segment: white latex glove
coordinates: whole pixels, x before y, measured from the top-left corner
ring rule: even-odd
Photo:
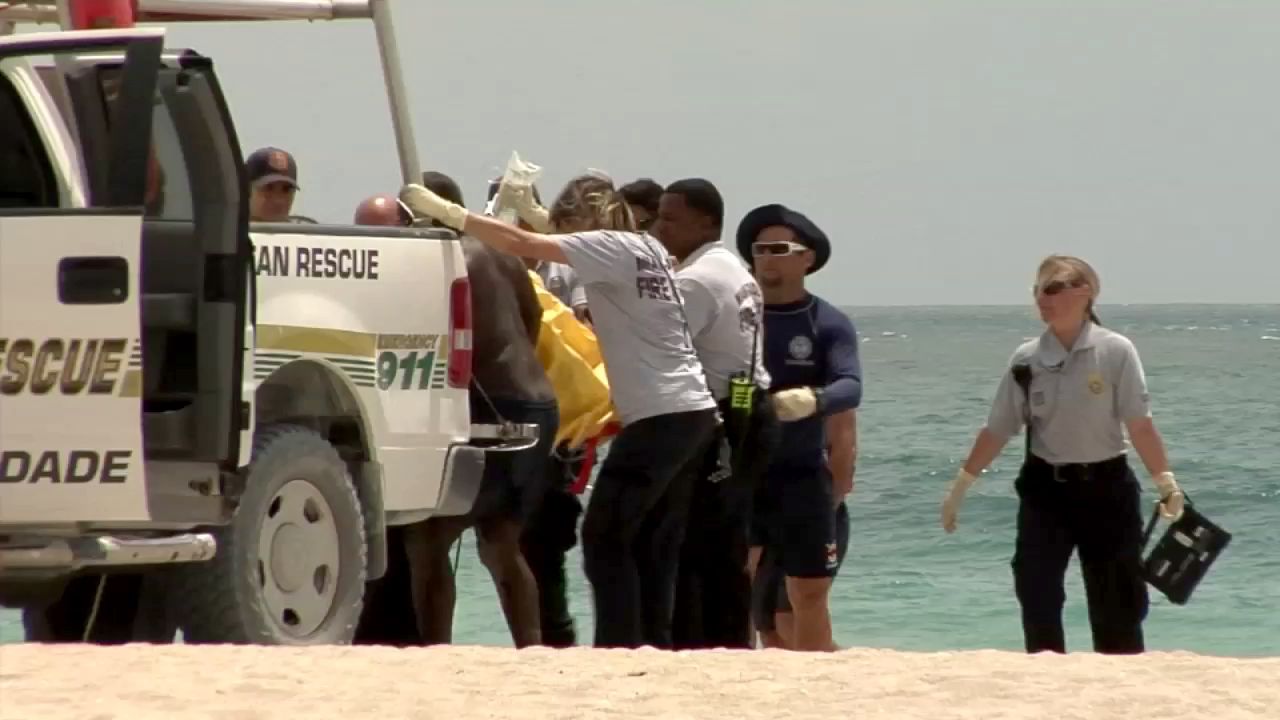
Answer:
[[[545,234],[551,232],[552,228],[548,211],[536,202],[530,186],[509,184],[504,183],[500,188],[498,202],[499,206],[515,208],[519,217],[537,232]]]
[[[779,419],[784,422],[790,422],[806,418],[814,414],[817,410],[817,398],[812,388],[796,388],[779,391],[771,396],[774,409]]]
[[[976,482],[976,476],[968,473],[963,467],[958,470],[951,484],[947,495],[943,503],[941,513],[941,523],[945,532],[950,533],[955,531],[957,524],[958,513],[968,489]]]
[[[416,216],[429,216],[460,232],[464,231],[467,214],[466,208],[444,199],[422,185],[410,183],[404,186],[399,193],[399,198],[410,210]]]
[[[1180,489],[1172,472],[1166,471],[1153,478],[1160,497],[1159,509],[1162,517],[1171,521],[1175,521],[1181,517],[1185,508],[1185,497]]]

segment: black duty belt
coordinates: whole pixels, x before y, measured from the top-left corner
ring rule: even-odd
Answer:
[[[1100,476],[1104,477],[1117,475],[1121,473],[1126,464],[1126,457],[1123,453],[1114,457],[1100,461],[1088,463],[1074,463],[1052,464],[1034,455],[1028,455],[1028,463],[1036,474],[1049,477],[1058,482],[1081,481]]]

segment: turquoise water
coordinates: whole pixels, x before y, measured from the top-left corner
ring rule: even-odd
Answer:
[[[1020,459],[1021,442],[1015,440],[968,496],[956,535],[945,536],[937,525],[941,494],[985,415],[998,377],[1015,345],[1041,331],[1029,307],[958,307],[950,308],[849,308],[861,334],[866,396],[859,418],[860,446],[857,489],[850,504],[853,527],[850,551],[831,599],[839,644],[925,651],[988,648],[1021,650],[1021,636],[1009,569],[1016,503],[1011,484]],[[1135,340],[1144,361],[1158,425],[1164,435],[1179,479],[1204,513],[1236,535],[1188,606],[1174,607],[1155,592],[1147,632],[1149,648],[1239,656],[1280,655],[1280,406],[1280,306],[1186,306],[1102,307],[1103,321]],[[468,537],[460,562],[456,642],[470,644],[509,645],[495,593]],[[1074,565],[1068,578],[1067,632],[1070,649],[1088,650],[1089,638],[1079,571]],[[590,602],[576,551],[570,565],[580,636],[591,637]],[[22,636],[15,614],[0,610],[0,639],[14,641]]]

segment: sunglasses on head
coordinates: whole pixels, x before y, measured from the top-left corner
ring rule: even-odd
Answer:
[[[763,241],[753,243],[751,247],[753,256],[764,256],[769,255],[780,256],[797,255],[809,250],[806,246],[790,241]]]

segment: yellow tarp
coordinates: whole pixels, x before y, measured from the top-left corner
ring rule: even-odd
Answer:
[[[530,277],[543,312],[536,353],[550,380],[558,401],[560,422],[556,442],[576,449],[591,439],[609,433],[615,418],[603,361],[594,332],[575,317],[573,311],[546,289],[538,275],[530,270]]]

